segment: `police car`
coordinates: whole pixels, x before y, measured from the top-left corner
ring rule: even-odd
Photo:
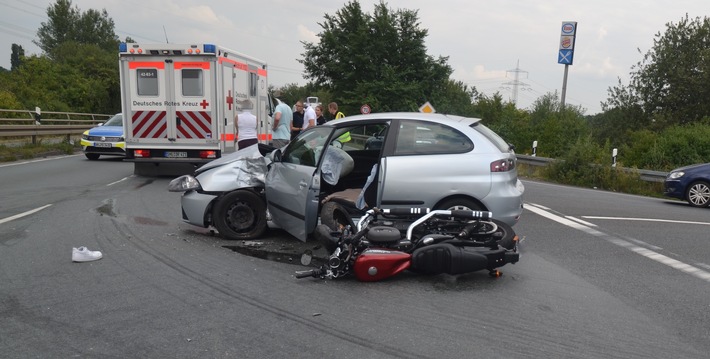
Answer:
[[[96,160],[102,155],[118,156],[125,157],[125,140],[123,130],[123,118],[122,114],[116,114],[103,124],[86,131],[82,135],[81,143],[82,149],[86,157],[90,160]]]

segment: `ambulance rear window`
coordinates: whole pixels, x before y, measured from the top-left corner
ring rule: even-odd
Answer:
[[[182,69],[182,96],[204,96],[203,73],[201,69]]]
[[[158,96],[159,91],[158,80],[158,74],[157,69],[137,69],[137,89],[138,95],[143,96]]]

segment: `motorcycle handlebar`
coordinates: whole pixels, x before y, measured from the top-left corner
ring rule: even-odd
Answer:
[[[450,214],[441,214],[441,216],[444,216],[463,219],[476,219],[487,220],[492,217],[492,212],[488,211],[481,211],[459,210],[453,210],[449,211],[443,211],[446,212],[450,212]]]
[[[296,271],[295,277],[298,279],[303,278],[309,277],[313,277],[317,278],[321,275],[322,271],[321,269],[312,269],[314,270],[300,271]]]
[[[383,209],[380,211],[384,214],[399,215],[421,215],[426,214],[430,212],[430,208],[394,208],[392,209]]]
[[[412,235],[413,229],[417,226],[425,222],[430,218],[434,216],[441,217],[450,217],[462,219],[476,219],[487,220],[493,217],[492,212],[488,211],[481,211],[459,210],[433,210],[415,221],[408,227],[406,235],[408,240],[412,240]]]

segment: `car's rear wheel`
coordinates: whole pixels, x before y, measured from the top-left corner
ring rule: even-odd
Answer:
[[[224,238],[232,240],[248,240],[260,237],[266,230],[267,224],[265,204],[261,197],[252,191],[246,190],[237,190],[226,195],[220,199],[215,205],[213,213],[213,224],[218,231]]]
[[[86,158],[90,160],[98,160],[100,156],[100,154],[90,153],[85,153]]]
[[[704,181],[698,181],[692,183],[687,187],[686,194],[686,199],[688,203],[692,206],[697,207],[708,207],[710,204],[710,184]]]
[[[433,209],[450,210],[469,210],[478,211],[482,210],[482,207],[476,203],[468,199],[450,199],[442,203]]]

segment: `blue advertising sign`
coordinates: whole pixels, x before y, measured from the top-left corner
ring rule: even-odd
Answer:
[[[573,61],[573,57],[576,39],[577,22],[566,21],[562,22],[558,56],[558,64],[572,65]]]
[[[573,61],[573,50],[559,50],[558,59],[558,63],[561,64],[572,65]]]

